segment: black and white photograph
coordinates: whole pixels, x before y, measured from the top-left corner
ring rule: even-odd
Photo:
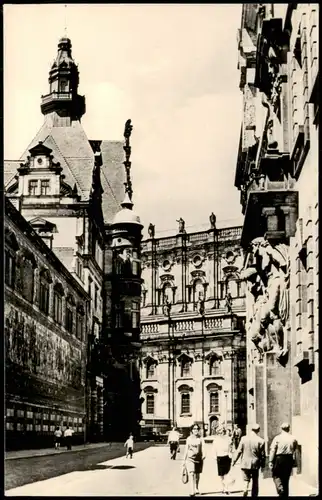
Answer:
[[[319,208],[318,196],[319,126],[319,7],[318,3],[222,4],[61,3],[3,4],[4,158],[3,162],[4,364],[4,495],[9,496],[106,497],[123,496],[290,497],[319,495]]]

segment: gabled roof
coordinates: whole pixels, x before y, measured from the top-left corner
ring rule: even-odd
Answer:
[[[73,126],[69,127],[49,127],[45,122],[25,151],[21,157],[21,160],[25,161],[31,149],[42,140],[44,145],[52,149],[55,159],[61,163],[65,177],[65,182],[69,184],[73,187],[75,183],[82,198],[88,200],[92,182],[92,173],[94,165],[94,154],[84,130],[79,122],[73,122]]]

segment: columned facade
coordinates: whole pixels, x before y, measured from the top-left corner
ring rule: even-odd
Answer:
[[[142,242],[142,271],[143,285],[141,309],[141,339],[142,345],[140,365],[143,428],[152,428],[162,433],[175,423],[186,434],[193,422],[199,422],[207,434],[212,434],[218,422],[225,422],[229,426],[236,422],[244,429],[246,425],[246,357],[244,327],[245,311],[245,297],[239,274],[243,261],[240,245],[241,227],[217,229],[213,213],[209,231],[188,234],[184,229],[184,221],[180,218],[178,234],[165,238],[155,238],[153,225],[149,229],[150,238]]]

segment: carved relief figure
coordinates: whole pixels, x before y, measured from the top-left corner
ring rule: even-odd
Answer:
[[[266,344],[264,350],[270,350],[273,345],[278,351],[279,360],[287,354],[287,341],[285,331],[286,322],[289,315],[289,262],[288,247],[284,244],[279,244],[273,248],[268,241],[261,237],[253,240],[251,244],[252,253],[255,259],[255,267],[257,275],[251,287],[251,292],[254,297],[253,335],[255,339],[257,330],[259,336],[266,336]],[[245,279],[250,280],[251,276],[245,276]]]

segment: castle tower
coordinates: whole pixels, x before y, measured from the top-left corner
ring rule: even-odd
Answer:
[[[79,75],[78,68],[72,56],[72,49],[71,39],[64,37],[59,40],[57,55],[49,72],[49,94],[42,96],[41,106],[41,110],[44,115],[48,125],[59,127],[68,126],[72,126],[72,121],[79,121],[85,112],[85,97],[78,95]]]

